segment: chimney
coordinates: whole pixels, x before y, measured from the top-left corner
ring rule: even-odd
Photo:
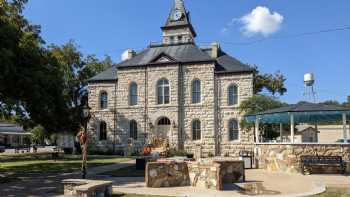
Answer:
[[[212,58],[218,58],[220,50],[220,47],[219,43],[215,42],[211,44],[212,54],[211,53]]]
[[[122,61],[124,61],[132,58],[135,57],[136,53],[133,49],[127,49],[121,56]]]

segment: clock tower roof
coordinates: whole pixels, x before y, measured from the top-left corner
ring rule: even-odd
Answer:
[[[190,29],[194,37],[196,37],[196,33],[191,23],[190,16],[190,12],[187,12],[183,0],[175,0],[175,2],[173,8],[172,8],[168,17],[166,23],[163,27],[160,28],[163,30],[167,30],[180,28],[187,27]]]

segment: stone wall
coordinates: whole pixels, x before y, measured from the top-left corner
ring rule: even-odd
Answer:
[[[151,137],[156,135],[159,118],[167,117],[172,122],[167,135],[171,148],[184,150],[190,153],[198,153],[199,157],[207,157],[213,155],[237,157],[240,150],[252,150],[253,136],[253,131],[239,130],[239,141],[228,141],[228,123],[230,119],[235,119],[239,122],[242,118],[238,108],[240,103],[253,95],[253,74],[215,74],[213,63],[200,63],[185,65],[173,64],[162,65],[158,66],[154,65],[147,67],[124,68],[118,70],[118,82],[94,83],[89,83],[89,104],[92,109],[93,118],[89,123],[90,147],[99,150],[112,150],[113,144],[128,152],[132,152],[131,149],[141,150]],[[170,82],[170,104],[157,105],[156,87],[158,80],[165,78]],[[195,78],[201,81],[201,102],[197,104],[192,104],[192,82]],[[234,106],[228,106],[228,87],[232,84],[236,84],[239,89],[238,104]],[[129,106],[129,87],[132,82],[137,83],[138,98],[137,105]],[[192,124],[193,120],[201,120],[201,140],[193,141],[192,130]],[[100,92],[105,90],[108,94],[108,109],[101,110],[98,105]],[[102,120],[107,123],[108,139],[104,141],[99,141],[99,124]],[[130,120],[136,120],[138,133],[137,140],[130,139]],[[130,141],[132,145],[130,149]]]
[[[215,155],[215,128],[214,111],[215,107],[214,96],[214,64],[204,64],[200,65],[196,64],[194,65],[187,65],[184,69],[183,86],[184,96],[184,106],[183,123],[184,137],[183,135],[184,143],[184,147],[187,152],[194,153],[196,146],[200,145],[202,149],[202,153],[205,157],[210,154]],[[201,102],[197,104],[192,104],[192,83],[194,79],[199,79],[201,83]],[[194,120],[199,120],[201,123],[201,140],[195,141],[193,140],[192,131],[192,124]]]
[[[223,190],[224,184],[231,183],[245,182],[245,176],[244,161],[217,161],[209,159],[204,161],[194,162],[188,162],[189,173],[191,184],[191,186],[199,187],[201,188],[208,189]]]
[[[168,187],[185,186],[189,186],[190,184],[189,174],[187,164],[184,162],[165,161],[163,162],[148,162],[146,168],[146,172],[145,176],[146,180],[146,186],[149,187],[155,188]]]
[[[293,144],[288,145],[284,144],[260,144],[256,146],[256,154],[259,164],[259,168],[263,168],[272,171],[281,171],[291,173],[296,173],[300,172],[300,156],[305,155],[333,156],[342,156],[344,161],[350,161],[350,145],[334,144],[297,144]]]
[[[253,130],[247,130],[239,129],[239,139],[235,141],[229,141],[229,121],[232,119],[236,119],[238,123],[242,120],[242,116],[239,112],[238,108],[241,102],[253,96],[253,74],[239,74],[235,75],[231,74],[223,74],[216,77],[217,94],[218,102],[217,114],[218,116],[217,127],[219,135],[219,144],[218,148],[221,156],[225,156],[238,157],[241,150],[245,150],[252,151],[253,147],[254,138],[254,134]],[[228,106],[228,87],[233,84],[238,87],[238,104],[233,106]]]
[[[115,116],[115,108],[116,82],[102,82],[98,83],[90,83],[88,86],[89,93],[88,98],[89,96],[89,106],[91,110],[92,117],[88,125],[89,136],[88,141],[89,139],[89,149],[92,149],[96,151],[106,152],[112,149],[114,142],[118,142],[116,131]],[[102,121],[106,122],[107,126],[107,140],[103,141],[99,140],[99,126]],[[107,92],[108,98],[108,105],[107,109],[101,109],[99,105],[100,101],[100,95],[103,91]]]
[[[209,159],[194,162],[166,161],[151,162],[147,163],[146,172],[146,183],[147,187],[157,188],[162,187],[169,187],[190,186],[202,188],[207,189],[222,190],[225,183],[230,183],[245,182],[245,176],[244,161],[218,161]]]

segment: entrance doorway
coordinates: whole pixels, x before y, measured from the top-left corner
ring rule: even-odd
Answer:
[[[171,121],[166,117],[162,117],[156,122],[156,126],[155,135],[152,143],[154,148],[165,148],[169,142],[169,138],[171,127]]]

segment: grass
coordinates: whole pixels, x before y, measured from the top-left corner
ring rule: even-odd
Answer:
[[[326,192],[317,195],[311,196],[309,197],[349,197],[350,195],[350,188],[327,188]]]
[[[33,173],[45,173],[52,174],[67,173],[76,171],[80,170],[81,166],[81,155],[65,155],[61,156],[57,161],[52,160],[51,154],[47,153],[27,153],[25,154],[12,154],[8,155],[2,154],[0,156],[0,183],[16,180],[16,177],[20,176],[24,176]],[[93,155],[89,155],[88,158],[88,168],[105,165],[118,163],[129,160],[129,158],[115,156]]]
[[[103,173],[104,175],[108,175],[114,177],[144,177],[145,175],[145,170],[137,170],[135,165],[134,165],[132,166],[131,166],[123,168],[116,170]]]

